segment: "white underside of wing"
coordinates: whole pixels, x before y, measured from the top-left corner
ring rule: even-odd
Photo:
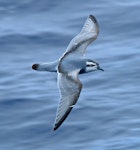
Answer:
[[[78,78],[76,74],[78,74],[76,70],[75,72],[72,73],[68,75],[67,73],[67,75],[62,73],[58,73],[58,85],[60,92],[60,96],[61,96],[59,105],[57,110],[55,122],[54,126],[54,130],[56,130],[63,122],[66,118],[77,101],[79,97],[82,87],[82,85]],[[78,71],[79,73],[79,70]]]
[[[67,48],[66,52],[73,50],[79,51],[81,53],[85,53],[85,51],[87,47],[90,43],[96,39],[99,33],[99,26],[97,21],[95,17],[91,15],[87,18],[87,19],[80,33],[73,38]]]
[[[63,122],[66,118],[77,101],[79,97],[82,88],[82,84],[78,78],[78,74],[81,69],[82,69],[85,62],[85,61],[83,58],[83,56],[88,45],[97,38],[99,32],[99,28],[98,23],[95,17],[91,15],[87,18],[87,19],[80,33],[75,37],[72,40],[68,46],[65,53],[63,55],[60,59],[58,66],[57,72],[58,74],[57,79],[60,95],[60,102],[57,110],[55,122],[54,126],[54,130],[56,130]],[[75,55],[76,57],[76,58],[74,57]]]

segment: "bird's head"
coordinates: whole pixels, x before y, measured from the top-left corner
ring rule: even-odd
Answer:
[[[84,71],[89,72],[99,70],[104,71],[99,65],[98,63],[92,60],[88,60],[90,59],[86,60],[86,70]]]

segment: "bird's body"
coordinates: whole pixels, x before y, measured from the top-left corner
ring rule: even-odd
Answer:
[[[94,71],[94,68],[90,68],[93,66],[97,64],[98,63],[93,60],[89,59],[82,58],[84,59],[79,60],[81,59],[78,60],[80,61],[72,59],[71,61],[73,62],[68,61],[70,62],[67,61],[67,67],[73,68],[75,66],[74,64],[78,65],[80,62],[81,68],[79,74],[87,73],[90,72]],[[57,72],[57,68],[59,63],[59,60],[55,61],[46,63],[38,64],[33,64],[32,68],[35,70],[40,71],[56,72]],[[102,68],[98,69],[101,70],[101,69]],[[95,69],[96,71],[96,68]]]
[[[85,73],[97,70],[104,70],[100,68],[100,67],[98,63],[93,60],[85,58],[85,52],[88,45],[97,38],[99,32],[99,28],[98,23],[95,17],[91,15],[87,18],[87,19],[80,33],[72,39],[66,50],[66,52],[61,56],[59,60],[52,62],[41,64],[33,64],[32,68],[39,71],[42,71],[57,72],[57,82],[60,94],[60,102],[58,107],[54,126],[54,130],[56,130],[63,122],[68,115],[80,96],[80,93],[82,88],[82,84],[78,77],[78,73],[79,74]]]

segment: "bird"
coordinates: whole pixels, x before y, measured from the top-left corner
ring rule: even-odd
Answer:
[[[89,15],[86,20],[79,34],[76,35],[70,42],[66,50],[58,60],[51,62],[36,64],[32,64],[32,69],[36,70],[37,71],[43,71],[56,72],[57,74],[57,83],[60,95],[60,101],[57,108],[55,120],[53,128],[54,131],[59,128],[67,117],[78,100],[82,89],[82,82],[79,80],[78,75],[98,70],[105,71],[100,67],[99,63],[91,59],[87,59],[85,56],[87,46],[94,41],[98,37],[99,31],[99,25],[96,18],[92,15]]]

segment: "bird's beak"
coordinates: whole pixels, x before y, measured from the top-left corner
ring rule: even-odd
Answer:
[[[103,69],[102,69],[99,65],[97,69],[103,71],[105,70]]]

